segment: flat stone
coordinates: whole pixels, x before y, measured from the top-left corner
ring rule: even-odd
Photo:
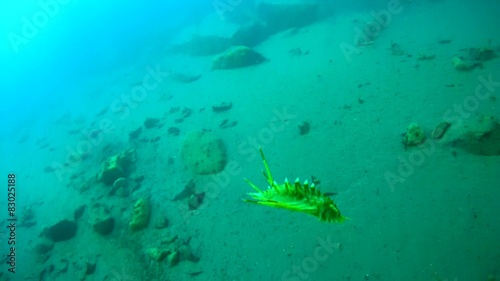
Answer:
[[[212,174],[220,172],[223,170],[227,162],[226,151],[225,147],[221,139],[214,134],[210,132],[197,131],[189,134],[184,141],[181,151],[181,156],[184,162],[193,173],[201,175]]]

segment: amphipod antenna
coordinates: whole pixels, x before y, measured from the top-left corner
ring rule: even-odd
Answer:
[[[273,186],[274,182],[273,178],[270,171],[269,167],[264,155],[262,148],[259,148],[259,149],[263,163],[265,169],[264,174],[264,175],[268,181],[268,183],[271,185],[269,186]]]

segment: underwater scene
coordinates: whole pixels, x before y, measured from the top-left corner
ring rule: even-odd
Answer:
[[[3,190],[0,194],[0,281],[150,281],[491,281],[500,280],[500,129],[500,4],[499,0],[295,0],[123,1],[42,0],[0,2],[1,134],[0,149]]]

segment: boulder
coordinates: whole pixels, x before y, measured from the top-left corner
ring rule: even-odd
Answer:
[[[458,147],[470,153],[478,155],[500,155],[500,123],[495,117],[482,115],[478,115],[467,119],[461,119],[452,123],[438,142],[439,143],[455,147]]]
[[[254,22],[242,26],[232,35],[231,40],[231,44],[236,45],[255,46],[264,41],[275,32],[269,28],[269,27],[260,21],[256,21],[258,22]]]
[[[67,220],[65,219],[49,227],[44,230],[44,233],[47,238],[53,242],[59,242],[68,240],[72,238],[76,235],[77,225],[74,221]]]
[[[231,44],[230,39],[218,36],[210,36],[194,35],[190,41],[183,43],[171,46],[169,50],[173,53],[178,53],[187,54],[195,56],[203,56],[216,54],[228,48]]]
[[[104,161],[102,169],[98,176],[98,180],[102,182],[107,185],[112,185],[118,178],[126,177],[129,171],[131,166],[135,161],[135,150],[128,150],[121,153],[122,154],[115,155],[111,157]]]
[[[211,132],[197,131],[189,134],[184,141],[181,150],[181,158],[190,170],[195,174],[201,175],[218,173],[223,170],[227,162],[226,151],[225,147],[221,139]]]
[[[233,46],[228,49],[224,52],[215,56],[212,62],[212,70],[221,69],[230,69],[246,67],[264,62],[266,59],[262,55],[248,47],[244,46]]]
[[[300,3],[297,1],[294,3],[290,1],[261,1],[257,5],[257,14],[260,20],[266,23],[267,28],[271,34],[273,34],[291,28],[299,28],[315,22],[319,19],[320,6],[316,3],[309,1],[311,3]]]

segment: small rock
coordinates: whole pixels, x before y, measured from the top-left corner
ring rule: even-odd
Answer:
[[[168,251],[158,248],[151,248],[147,250],[149,257],[153,260],[157,262],[164,260],[167,257]]]
[[[212,106],[213,113],[214,112],[218,113],[223,112],[229,110],[232,108],[232,104],[231,102],[227,103],[225,102],[223,102],[217,105]]]
[[[192,194],[189,198],[189,207],[191,210],[195,210],[196,209],[200,206],[203,201],[205,193],[203,192],[204,193],[196,194]]]
[[[195,191],[196,184],[195,183],[194,179],[190,179],[186,185],[184,187],[181,192],[180,192],[171,200],[173,201],[182,200],[190,197]]]
[[[35,255],[37,262],[43,263],[47,261],[51,256],[51,251],[55,244],[49,241],[44,241],[35,245],[34,250]]]
[[[169,135],[178,136],[180,133],[180,129],[176,127],[169,127],[167,131]]]
[[[135,130],[129,133],[129,137],[131,140],[136,139],[138,138],[141,132],[142,128],[143,127],[140,127]]]
[[[179,112],[180,108],[181,107],[171,107],[168,112],[170,114],[176,113]]]
[[[233,127],[237,125],[237,121],[229,121],[229,119],[225,119],[220,123],[219,127],[222,129],[225,129]]]
[[[393,42],[391,45],[391,52],[393,56],[400,56],[404,55],[404,52],[401,46],[401,45],[398,44]]]
[[[96,263],[95,261],[91,262],[87,261],[85,267],[85,275],[92,275],[95,271],[96,267]]]
[[[137,177],[133,179],[136,183],[141,183],[144,179],[145,178],[144,175],[139,175],[141,176],[137,176]]]
[[[182,112],[181,113],[183,119],[184,117],[184,119],[190,116],[191,116],[192,112],[193,111],[189,108],[183,108]]]
[[[194,75],[186,74],[175,72],[171,72],[169,76],[169,78],[176,82],[185,84],[194,82],[201,78],[202,75]]]
[[[436,55],[432,54],[419,54],[417,58],[417,60],[423,61],[432,60],[436,58]]]
[[[436,140],[441,139],[451,125],[451,123],[443,121],[436,126],[432,132],[431,137]]]
[[[95,231],[103,236],[108,235],[113,231],[114,227],[115,220],[111,217],[109,217],[102,220],[99,220],[94,223],[93,226],[94,231]]]
[[[75,221],[82,217],[83,214],[86,208],[86,205],[83,205],[79,207],[74,211],[74,219]]]
[[[288,52],[290,55],[295,56],[299,56],[303,54],[302,50],[299,48],[292,48],[294,49],[290,49]]]
[[[113,187],[110,193],[110,195],[116,194],[121,197],[125,197],[128,196],[128,189],[127,191],[128,182],[126,178],[120,177],[122,178],[118,178],[113,184]]]
[[[450,39],[438,39],[438,44],[448,44],[452,42],[452,40]]]
[[[48,242],[41,242],[37,244],[36,244],[34,248],[36,254],[40,255],[44,255],[48,253],[49,251],[53,249],[54,245],[54,243]]]
[[[169,236],[168,236],[164,239],[162,240],[161,244],[167,244],[167,245],[172,243],[176,241],[178,239],[178,235],[171,235]]]
[[[121,177],[121,178],[116,179],[113,184],[113,187],[117,189],[118,188],[126,187],[127,185],[127,180],[125,178]]]
[[[310,129],[310,124],[311,123],[305,121],[301,122],[298,126],[299,131],[299,135],[305,135],[309,133]]]
[[[402,142],[405,147],[406,148],[412,146],[416,146],[423,143],[425,140],[425,135],[423,129],[417,124],[413,123],[408,126],[406,133],[403,136]]]
[[[167,218],[163,216],[159,216],[156,220],[155,227],[157,229],[163,229],[167,227],[168,227],[169,222]]]
[[[185,244],[181,246],[180,246],[178,250],[179,253],[182,260],[186,260],[194,262],[198,262],[200,259],[200,258],[194,255],[192,250],[191,247]]]
[[[156,118],[147,118],[144,122],[144,126],[148,129],[149,129],[153,128],[157,126],[160,120]]]
[[[167,257],[167,262],[170,267],[176,266],[179,261],[179,256],[180,258],[179,252],[175,251],[172,251]]]

